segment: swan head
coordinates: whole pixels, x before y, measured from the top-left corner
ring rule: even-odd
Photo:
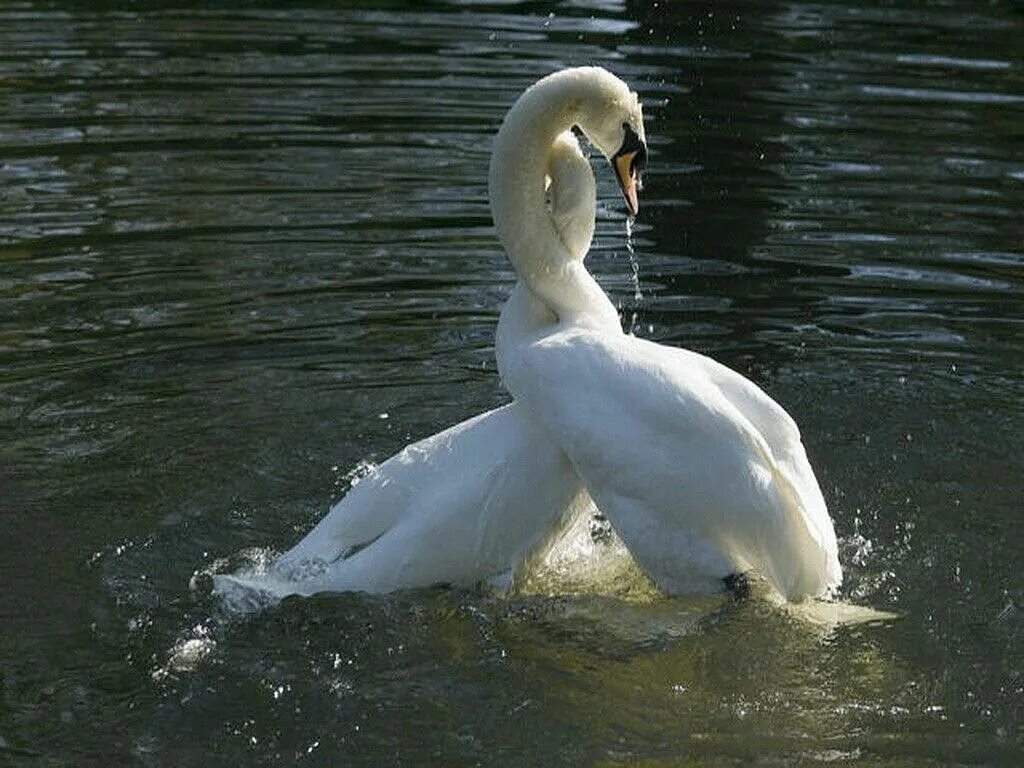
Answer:
[[[571,109],[575,123],[588,139],[610,162],[617,178],[630,215],[635,216],[638,211],[638,193],[641,188],[641,174],[647,158],[647,150],[641,105],[638,96],[618,77],[599,67],[588,67],[577,70],[586,87],[580,88]]]

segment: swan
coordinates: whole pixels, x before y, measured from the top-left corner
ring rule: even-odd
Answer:
[[[753,570],[790,601],[826,594],[841,582],[833,527],[792,418],[753,383],[709,358],[624,335],[614,307],[583,265],[594,231],[596,187],[590,166],[570,128],[577,127],[611,161],[630,215],[638,211],[639,173],[647,152],[639,99],[617,78],[600,68],[577,68],[550,75],[526,91],[507,114],[494,145],[488,185],[497,233],[520,279],[502,311],[496,335],[499,374],[515,402],[460,423],[403,449],[354,486],[302,540],[273,563],[265,575],[215,574],[213,591],[225,595],[239,587],[279,596],[330,591],[382,592],[441,583],[467,586],[515,573],[556,531],[569,529],[597,501],[648,576],[666,593],[719,592],[724,578]]]
[[[583,255],[567,246],[562,232],[544,206],[549,147],[575,125],[611,163],[631,217],[637,213],[640,175],[646,156],[645,132],[639,98],[619,79],[602,68],[584,67],[555,72],[526,90],[507,113],[494,143],[489,174],[491,208],[497,234],[520,280],[501,313],[495,340],[502,383],[570,462],[598,508],[607,516],[635,559],[660,590],[670,593],[704,594],[721,590],[723,579],[753,571],[788,601],[828,596],[842,580],[833,525],[792,417],[751,381],[705,356],[624,334],[614,306],[584,266]]]
[[[567,457],[518,403],[511,403],[472,418],[408,446],[372,470],[356,484],[300,542],[272,562],[266,573],[217,574],[213,576],[213,593],[226,596],[256,591],[276,598],[332,591],[356,591],[376,593],[441,584],[469,587],[484,581],[507,586],[530,559],[531,554],[548,547],[593,507]],[[545,174],[546,209],[566,251],[581,259],[588,250],[595,230],[596,188],[590,167],[571,131],[550,143]]]

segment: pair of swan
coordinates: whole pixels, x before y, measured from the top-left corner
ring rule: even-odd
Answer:
[[[497,233],[520,279],[502,311],[495,340],[500,376],[515,401],[406,447],[359,482],[300,543],[276,560],[264,577],[215,576],[215,592],[243,583],[278,596],[332,591],[382,592],[441,583],[471,585],[515,570],[588,495],[614,526],[638,564],[661,591],[702,595],[720,590],[729,576],[754,572],[788,601],[827,595],[842,581],[833,526],[794,422],[782,408],[745,377],[699,354],[623,334],[617,311],[583,264],[594,233],[597,186],[572,130],[575,126],[610,160],[631,216],[637,212],[639,177],[647,150],[639,100],[620,79],[600,68],[566,69],[544,78],[523,93],[507,115],[494,143],[488,190]]]

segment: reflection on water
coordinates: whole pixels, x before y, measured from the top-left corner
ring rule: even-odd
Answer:
[[[154,5],[69,7],[26,1],[0,8],[0,503],[7,534],[0,545],[0,755],[16,763],[194,765],[215,763],[620,764],[634,761],[1018,763],[1022,747],[1021,550],[1024,257],[1020,212],[1024,206],[1024,16],[1011,3],[642,3],[594,2],[550,6],[453,3],[187,10]],[[485,181],[489,141],[505,109],[525,84],[557,67],[602,62],[636,86],[645,102],[652,153],[642,214],[633,233],[639,292],[611,177],[600,162],[601,212],[591,266],[638,334],[709,353],[754,378],[797,415],[842,540],[846,597],[902,614],[900,622],[818,631],[759,601],[625,603],[605,597],[515,598],[433,591],[373,599],[349,595],[294,601],[242,621],[187,586],[193,573],[247,548],[290,545],[347,486],[347,471],[505,399],[493,371],[492,332],[512,274],[491,233]]]

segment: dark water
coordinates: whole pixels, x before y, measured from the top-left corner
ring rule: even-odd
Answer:
[[[471,3],[181,9],[161,4],[3,3],[0,22],[0,763],[19,765],[792,765],[1019,765],[1024,757],[1024,382],[1024,11],[1014,2],[638,4],[579,0],[560,5]],[[513,276],[491,232],[484,184],[490,140],[504,111],[524,85],[558,67],[597,62],[625,77],[645,99],[653,158],[634,239],[642,297],[635,298],[619,201],[603,166],[599,235],[590,264],[638,334],[710,354],[752,377],[797,416],[841,536],[846,599],[901,614],[900,621],[816,630],[756,601],[708,607],[685,599],[636,604],[593,597],[507,599],[449,590],[294,600],[252,618],[232,617],[190,582],[193,573],[251,547],[287,547],[344,491],[349,469],[505,400],[494,371],[491,333]]]

